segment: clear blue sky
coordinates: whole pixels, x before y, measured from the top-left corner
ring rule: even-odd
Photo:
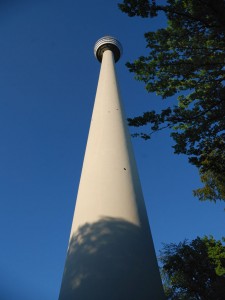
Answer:
[[[163,102],[153,94],[147,94],[142,83],[133,80],[133,75],[129,73],[124,63],[146,53],[143,33],[164,24],[164,20],[153,21],[128,17],[117,9],[117,1],[105,0],[88,1],[60,0],[6,0],[0,2],[0,198],[0,233],[1,238],[0,257],[0,300],[56,300],[58,296],[83,158],[87,137],[100,66],[93,54],[93,47],[96,40],[104,35],[110,34],[118,38],[123,45],[124,51],[123,58],[116,64],[124,104],[127,116],[134,116],[146,110],[162,107]],[[175,242],[211,234],[219,239],[224,234],[224,204],[202,203],[192,196],[192,190],[200,185],[197,170],[188,164],[186,157],[173,155],[172,142],[167,133],[159,133],[149,142],[133,139],[134,148],[156,250],[160,249],[163,243]]]

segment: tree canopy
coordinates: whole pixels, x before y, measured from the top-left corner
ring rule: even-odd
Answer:
[[[175,142],[174,149],[175,154],[184,154],[188,156],[189,162],[198,168],[204,186],[193,192],[201,200],[225,200],[225,75],[225,0],[167,0],[165,5],[158,4],[156,0],[124,0],[118,7],[130,17],[137,16],[145,18],[153,18],[164,12],[167,19],[167,27],[145,33],[148,54],[140,57],[133,62],[128,62],[127,66],[131,72],[135,73],[136,79],[145,83],[146,91],[155,93],[165,99],[173,96],[177,97],[176,105],[167,107],[159,112],[153,111],[144,112],[143,115],[128,119],[130,126],[140,127],[147,126],[147,130],[134,134],[148,140],[154,132],[167,128],[171,129],[171,135]]]
[[[167,299],[173,300],[177,299],[182,300],[207,300],[211,299],[216,300],[220,300],[224,299],[225,291],[225,248],[221,241],[216,241],[212,236],[202,238],[198,237],[190,242],[186,240],[178,244],[166,244],[160,254],[160,260],[162,264],[161,272],[164,283],[164,287]]]

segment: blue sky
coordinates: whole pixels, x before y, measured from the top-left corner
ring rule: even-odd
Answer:
[[[164,102],[153,94],[147,94],[142,83],[135,81],[125,66],[126,61],[133,60],[142,54],[147,53],[143,33],[163,25],[165,20],[161,18],[154,21],[145,19],[129,18],[118,10],[117,1],[103,0],[90,1],[58,0],[6,0],[0,2],[0,188],[0,231],[1,235],[0,260],[0,292],[2,300],[52,300],[57,299],[59,291],[79,180],[99,73],[100,66],[93,54],[93,46],[97,39],[108,34],[118,37],[123,46],[124,54],[116,66],[124,104],[127,116],[136,116],[144,111],[162,107]],[[152,140],[147,142],[137,139],[132,139],[156,250],[160,249],[163,243],[175,242],[211,234],[219,239],[224,233],[224,203],[199,202],[192,194],[192,190],[200,185],[197,170],[187,162],[187,157],[174,155],[171,147],[173,143],[167,132],[154,135]]]

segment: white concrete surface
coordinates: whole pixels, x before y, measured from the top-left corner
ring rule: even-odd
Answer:
[[[106,50],[103,55],[98,85],[89,134],[76,203],[75,211],[72,226],[69,245],[59,300],[160,300],[164,298],[157,264],[140,183],[124,114],[115,71],[113,54],[110,50]]]

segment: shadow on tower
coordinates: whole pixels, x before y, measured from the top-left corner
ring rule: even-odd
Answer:
[[[59,300],[66,300],[70,299],[83,300],[160,300],[165,298],[161,293],[162,289],[157,287],[161,282],[159,275],[158,267],[156,264],[155,253],[149,255],[149,251],[154,248],[152,242],[149,242],[149,232],[146,232],[139,227],[122,219],[116,218],[103,218],[96,222],[91,224],[87,223],[79,228],[77,232],[71,238],[68,250]]]

